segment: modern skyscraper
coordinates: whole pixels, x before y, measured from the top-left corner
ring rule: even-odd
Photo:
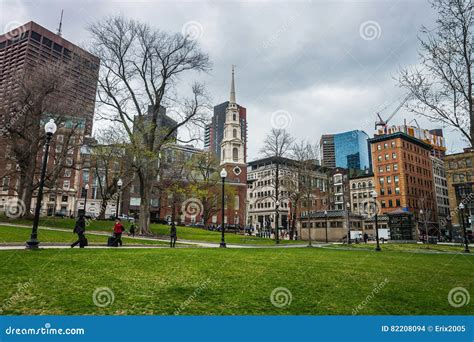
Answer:
[[[368,141],[369,137],[364,131],[357,130],[347,132],[329,135],[323,135],[321,138],[321,142],[323,166],[330,167],[337,167],[353,169],[370,169],[371,165],[368,146]]]
[[[322,153],[322,165],[328,167],[332,167],[332,168],[336,167],[335,151],[334,140],[334,135],[330,134],[331,135],[322,135],[320,142],[321,149]]]
[[[11,31],[0,35],[0,106],[8,109],[15,101],[16,90],[14,81],[30,70],[45,63],[45,61],[65,63],[70,71],[68,81],[73,83],[69,96],[79,103],[81,110],[76,116],[85,119],[85,134],[90,135],[92,131],[92,125],[95,106],[95,100],[100,61],[97,57],[58,35],[33,22],[29,22]]]
[[[20,82],[29,72],[48,63],[59,65],[67,71],[60,74],[64,79],[64,83],[68,85],[66,90],[60,94],[61,98],[50,98],[49,102],[68,100],[74,104],[73,109],[78,108],[75,113],[70,113],[63,127],[59,127],[52,141],[48,169],[55,167],[56,159],[60,160],[61,155],[67,153],[63,163],[64,167],[62,172],[58,174],[54,187],[49,186],[45,194],[43,212],[54,215],[56,210],[69,214],[73,212],[76,205],[76,197],[80,196],[79,181],[79,173],[76,167],[80,157],[79,145],[84,138],[92,133],[93,118],[95,109],[95,101],[100,59],[62,37],[33,22],[29,22],[13,30],[0,35],[0,113],[5,113],[0,116],[0,125],[2,129],[11,123],[12,112],[25,119],[34,122],[29,116],[28,106],[22,105]],[[0,154],[0,173],[3,186],[0,192],[1,201],[11,198],[29,198],[25,194],[30,193],[26,187],[20,190],[19,181],[20,177],[32,179],[31,175],[24,176],[26,172],[34,172],[34,167],[39,168],[43,154],[42,148],[38,153],[35,166],[30,169],[18,167],[18,154],[11,153],[14,147],[12,139],[2,135],[0,139],[0,149],[8,152]],[[77,127],[73,136],[69,137],[71,126]]]

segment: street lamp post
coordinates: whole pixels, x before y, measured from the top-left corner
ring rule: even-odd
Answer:
[[[123,184],[122,178],[117,181],[117,195],[116,212],[116,220],[119,216],[119,206],[120,202],[121,188]]]
[[[347,241],[348,245],[351,244],[350,229],[350,211],[351,205],[348,201],[346,204],[347,216]]]
[[[420,217],[423,221],[423,223],[425,231],[426,240],[426,244],[429,244],[429,236],[428,227],[426,221],[426,217],[422,215],[424,215],[424,213],[423,209],[420,209]]]
[[[84,187],[85,191],[85,195],[84,210],[84,216],[86,216],[86,211],[87,199],[89,187],[89,184],[86,184]]]
[[[469,244],[467,236],[465,222],[464,211],[465,207],[463,203],[462,202],[459,204],[459,208],[461,216],[462,225],[463,229],[464,241],[465,248],[464,251],[465,253],[469,253],[470,252],[469,248]]]
[[[223,168],[220,173],[220,174],[222,181],[222,188],[221,209],[221,238],[220,247],[222,248],[226,248],[225,235],[225,184],[225,180],[227,176],[227,171]]]
[[[325,217],[325,238],[327,244],[328,242],[328,211],[326,210],[324,211]]]
[[[381,251],[380,245],[379,242],[378,222],[378,211],[376,199],[377,199],[377,193],[375,190],[372,192],[372,196],[374,200],[375,219],[375,223],[376,241],[376,251]]]
[[[37,197],[35,212],[31,236],[30,235],[30,240],[27,241],[27,248],[33,249],[38,248],[39,243],[40,243],[37,237],[42,198],[47,166],[48,155],[50,144],[51,139],[57,129],[57,126],[52,118],[47,122],[44,128],[46,133],[45,153],[43,160],[39,186]]]
[[[276,244],[278,244],[280,243],[279,236],[279,208],[280,202],[277,200],[275,203],[276,210],[275,215],[275,232]]]

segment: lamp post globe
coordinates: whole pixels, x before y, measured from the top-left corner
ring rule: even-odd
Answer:
[[[119,208],[120,202],[121,188],[123,184],[123,183],[122,179],[119,178],[117,182],[117,195],[116,212],[116,220],[119,216]]]
[[[41,209],[41,205],[46,174],[46,173],[50,143],[52,137],[57,130],[57,126],[52,118],[45,125],[44,129],[46,134],[45,149],[42,166],[40,179],[36,201],[35,214],[33,223],[32,232],[30,238],[26,243],[28,248],[33,249],[38,248],[39,243],[40,243],[37,237],[38,231],[39,220]]]
[[[225,180],[227,176],[227,172],[225,168],[223,168],[220,173],[220,174],[222,181],[222,186],[221,207],[221,238],[220,247],[222,248],[226,248],[225,235]]]
[[[86,216],[86,209],[87,201],[89,186],[89,184],[85,184],[84,188],[85,190],[85,194],[84,209],[84,216]]]

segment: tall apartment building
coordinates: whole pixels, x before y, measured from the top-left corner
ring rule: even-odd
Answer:
[[[398,211],[410,212],[419,217],[421,209],[429,227],[437,226],[437,211],[431,155],[431,145],[413,137],[401,132],[391,134],[381,135],[370,139],[372,155],[375,186],[382,213],[390,213]]]
[[[365,132],[358,130],[329,135],[323,135],[321,138],[320,143],[322,151],[322,165],[328,167],[337,167],[351,169],[370,169],[371,167],[370,157],[368,147],[368,141],[369,137]]]
[[[49,184],[45,190],[45,204],[41,212],[54,215],[59,201],[59,210],[66,214],[73,213],[78,190],[79,173],[76,168],[80,157],[80,145],[84,137],[91,134],[95,107],[95,100],[100,62],[98,58],[60,36],[33,22],[29,22],[11,31],[0,35],[0,102],[1,112],[14,112],[19,103],[19,86],[16,80],[20,79],[30,71],[42,65],[46,62],[59,63],[66,68],[68,72],[65,82],[72,85],[67,92],[61,94],[76,104],[80,110],[67,119],[64,127],[58,129],[52,140],[48,170],[54,168],[59,157],[65,159],[65,168],[57,177],[55,184]],[[3,178],[1,183],[10,185],[2,187],[2,202],[7,198],[14,198],[18,196],[18,184],[19,170],[16,164],[15,157],[11,152],[13,142],[3,135],[0,139],[0,150],[4,151],[0,156],[0,174]],[[38,154],[36,164],[39,169],[43,153],[42,148]],[[0,121],[2,125],[8,124],[6,117],[0,117]],[[41,121],[47,121],[45,116]],[[71,127],[75,127],[73,134]]]
[[[224,134],[224,127],[226,119],[226,111],[229,105],[229,100],[218,105],[214,106],[214,113],[210,123],[206,125],[205,132],[204,147],[214,152],[215,155],[220,162],[221,155],[221,145]],[[247,112],[246,108],[240,105],[237,105],[242,137],[244,144],[244,155],[245,163],[247,160],[247,140],[248,136],[247,119]]]

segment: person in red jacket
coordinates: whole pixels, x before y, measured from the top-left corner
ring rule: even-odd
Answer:
[[[123,224],[122,226],[121,220],[117,218],[115,221],[115,224],[113,230],[114,230],[115,244],[117,247],[119,243],[120,245],[121,246],[122,246],[122,242],[121,238],[122,234],[125,230]]]

